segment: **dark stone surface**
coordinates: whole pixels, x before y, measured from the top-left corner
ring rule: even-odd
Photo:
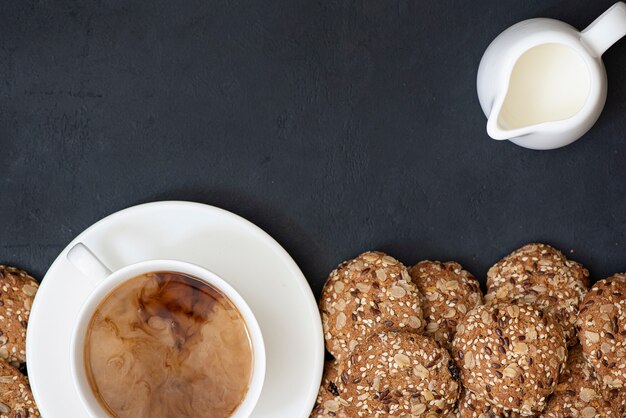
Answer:
[[[253,221],[273,235],[297,259],[317,295],[328,272],[341,261],[367,249],[382,249],[409,263],[425,258],[459,260],[481,278],[498,258],[528,240],[552,243],[589,267],[595,279],[626,268],[626,41],[622,40],[605,55],[610,84],[608,103],[600,121],[584,139],[558,151],[536,152],[488,139],[475,91],[476,70],[483,51],[496,35],[516,21],[539,16],[560,18],[582,29],[612,4],[613,0],[443,1],[148,1],[26,1],[1,2],[0,8],[0,260],[26,268],[41,277],[62,248],[83,229],[108,214],[139,203],[167,199],[195,200],[226,208]]]

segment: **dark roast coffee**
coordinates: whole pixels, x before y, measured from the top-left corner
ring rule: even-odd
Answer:
[[[154,272],[130,279],[115,288],[99,305],[90,322],[86,336],[84,356],[86,371],[93,392],[105,411],[113,418],[149,418],[196,417],[219,418],[229,417],[242,402],[247,392],[253,366],[253,353],[246,323],[232,302],[218,290],[191,276],[173,272]]]

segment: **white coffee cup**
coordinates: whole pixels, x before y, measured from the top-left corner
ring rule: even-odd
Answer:
[[[82,307],[74,324],[70,349],[72,378],[81,400],[89,414],[90,418],[109,418],[93,393],[86,375],[84,359],[84,346],[87,329],[94,313],[99,304],[112,290],[125,281],[146,273],[161,271],[169,271],[187,274],[199,279],[222,292],[238,309],[246,323],[253,348],[253,367],[248,391],[242,402],[229,418],[249,418],[259,398],[264,381],[266,364],[265,348],[260,328],[254,314],[241,296],[227,283],[217,275],[197,265],[175,260],[153,260],[136,263],[112,272],[84,245],[79,243],[68,252],[67,259],[93,283],[93,290]]]

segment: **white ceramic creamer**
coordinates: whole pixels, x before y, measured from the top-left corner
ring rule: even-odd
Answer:
[[[526,148],[545,150],[562,147],[575,141],[586,133],[598,119],[606,102],[607,76],[601,56],[611,46],[626,34],[626,3],[618,2],[582,32],[563,22],[553,19],[539,18],[523,21],[511,27],[498,36],[487,49],[480,63],[477,80],[478,95],[483,110],[488,118],[487,131],[490,137],[497,140],[508,140]]]

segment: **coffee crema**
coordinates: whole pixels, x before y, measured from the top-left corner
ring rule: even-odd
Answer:
[[[253,350],[245,321],[233,303],[220,291],[192,276],[174,272],[154,272],[129,279],[111,291],[99,305],[91,319],[86,336],[84,356],[86,373],[93,393],[105,411],[113,418],[153,418],[192,417],[223,418],[230,417],[243,400],[248,390],[253,366]]]

